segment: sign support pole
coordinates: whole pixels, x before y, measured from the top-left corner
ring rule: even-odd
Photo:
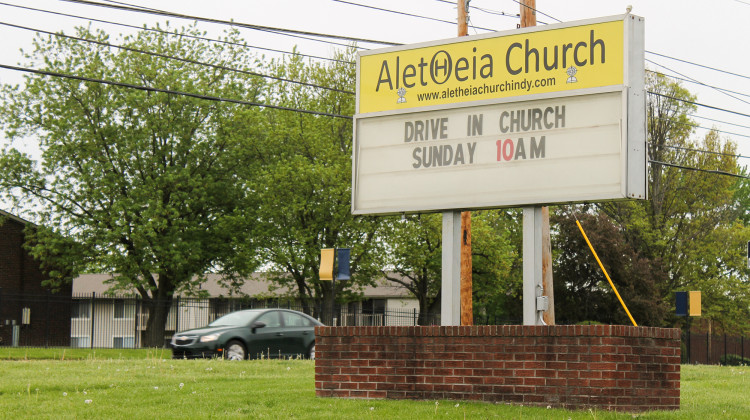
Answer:
[[[456,326],[461,325],[460,313],[461,307],[460,303],[461,245],[461,211],[447,211],[442,213],[442,268],[441,291],[441,325],[446,326]]]
[[[535,206],[523,208],[523,325],[555,324],[552,273],[551,248],[549,229],[549,211],[547,207]],[[536,0],[521,0],[520,5],[521,27],[536,26]],[[545,307],[537,308],[537,297],[545,296]],[[537,317],[537,309],[545,310],[542,316]]]
[[[542,208],[539,206],[528,206],[523,208],[523,261],[522,265],[523,269],[523,325],[538,325],[537,308],[537,296],[541,296],[543,288],[542,283]]]

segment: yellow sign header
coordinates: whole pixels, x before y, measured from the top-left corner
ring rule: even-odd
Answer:
[[[382,53],[363,54],[359,58],[358,93],[359,113],[397,110],[421,107],[580,89],[624,84],[624,21],[618,20],[608,22],[492,37],[418,48],[408,48]]]

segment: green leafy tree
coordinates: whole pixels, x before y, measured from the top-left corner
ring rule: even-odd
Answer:
[[[249,195],[235,176],[242,163],[238,158],[246,145],[235,136],[231,127],[236,106],[165,93],[144,91],[85,81],[29,74],[21,87],[3,86],[0,119],[8,137],[17,141],[26,138],[38,141],[41,156],[38,161],[10,146],[0,154],[0,189],[6,197],[28,205],[43,227],[36,233],[32,251],[52,275],[52,282],[67,281],[81,271],[92,270],[114,273],[113,286],[122,290],[137,290],[149,314],[143,345],[162,346],[168,311],[174,293],[195,290],[208,270],[222,270],[235,277],[254,268],[255,259],[237,258],[238,238],[248,231],[246,211]],[[241,47],[146,31],[119,40],[131,51],[59,37],[36,37],[34,48],[25,58],[46,71],[162,89],[237,98],[240,91],[247,95],[243,99],[255,99],[263,83],[245,74],[152,56],[133,51],[137,49],[214,64],[248,68],[255,62]],[[109,36],[103,32],[77,28],[76,36],[108,43]],[[179,32],[194,36],[203,34],[193,27]],[[228,33],[228,40],[239,43],[237,33]]]
[[[442,216],[438,214],[420,214],[407,216],[389,220],[389,230],[385,236],[389,249],[389,256],[382,274],[390,281],[404,287],[418,300],[420,313],[418,321],[420,325],[428,325],[440,311],[442,267]],[[520,283],[511,276],[511,268],[517,255],[510,242],[505,211],[480,211],[472,213],[472,288],[474,316],[493,320],[506,317],[513,313],[514,303],[520,300]]]
[[[556,317],[561,323],[577,323],[589,321],[627,325],[631,322],[590,250],[576,223],[576,217],[580,221],[597,254],[635,321],[642,326],[660,326],[663,322],[667,307],[660,294],[658,285],[666,279],[666,274],[662,269],[660,260],[649,260],[627,243],[623,236],[623,231],[604,214],[587,211],[584,206],[559,207],[553,214],[550,221],[556,226],[555,246],[558,250],[554,266],[554,290]]]
[[[387,262],[382,269],[382,273],[387,280],[403,287],[407,290],[417,299],[419,307],[419,317],[417,321],[419,325],[430,325],[440,311],[441,295],[442,256],[441,235],[442,220],[440,214],[416,214],[388,220],[389,228],[385,238],[389,245],[389,254]]]
[[[292,84],[280,80],[269,85],[266,94],[281,105],[298,109],[330,113],[344,118],[266,109],[259,114],[246,111],[237,115],[237,126],[244,137],[253,138],[253,145],[247,149],[243,159],[248,165],[242,173],[254,193],[253,202],[256,224],[252,236],[267,264],[266,277],[279,288],[286,288],[293,297],[301,301],[305,311],[311,313],[334,306],[334,299],[341,301],[353,299],[359,295],[362,286],[372,283],[382,262],[382,243],[379,239],[380,218],[353,216],[351,212],[351,184],[352,124],[350,116],[354,114],[354,72],[352,51],[337,56],[340,61],[327,65],[305,62],[298,55],[286,61],[272,61],[267,66],[267,71],[281,78],[301,81],[309,85]],[[322,248],[351,248],[352,281],[336,282],[335,293],[331,282],[319,280],[320,252]],[[329,87],[322,90],[313,85]]]
[[[489,323],[514,322],[522,317],[522,276],[521,233],[520,212],[512,209],[506,210],[484,211],[472,212],[472,275],[473,307],[475,322],[484,320]]]
[[[692,139],[693,124],[689,117],[695,107],[687,102],[695,99],[677,83],[653,74],[647,82],[648,89],[660,95],[650,95],[647,103],[649,156],[652,161],[649,183],[649,201],[605,203],[598,206],[618,227],[622,237],[639,256],[653,262],[659,261],[666,276],[657,283],[660,301],[673,306],[673,292],[681,290],[700,290],[704,292],[704,316],[718,321],[723,325],[738,325],[734,320],[734,307],[747,314],[749,301],[737,302],[747,296],[747,280],[741,281],[743,270],[738,263],[749,233],[741,218],[746,214],[738,190],[741,185],[735,178],[702,171],[739,172],[734,144],[729,139],[721,139],[714,130],[698,141]],[[674,167],[665,164],[674,164],[697,170]],[[665,318],[660,324],[668,323],[669,319]]]

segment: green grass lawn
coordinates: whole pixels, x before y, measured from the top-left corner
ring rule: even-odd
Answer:
[[[498,404],[439,401],[347,400],[315,397],[314,387],[314,362],[303,360],[263,360],[240,362],[216,360],[171,360],[169,351],[153,350],[48,350],[0,349],[0,418],[106,418],[202,418],[399,419],[630,419],[632,414],[597,411],[572,411]],[[682,410],[675,412],[655,412],[640,414],[637,418],[660,419],[750,419],[750,367],[682,366]]]

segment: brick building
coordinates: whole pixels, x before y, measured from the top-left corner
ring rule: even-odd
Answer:
[[[28,227],[34,228],[33,224],[21,218],[0,210],[0,346],[9,346],[15,344],[23,346],[46,346],[52,343],[69,342],[70,332],[70,301],[72,293],[72,285],[64,286],[56,293],[52,293],[42,285],[45,276],[38,261],[34,260],[24,247],[25,237],[24,230]]]

